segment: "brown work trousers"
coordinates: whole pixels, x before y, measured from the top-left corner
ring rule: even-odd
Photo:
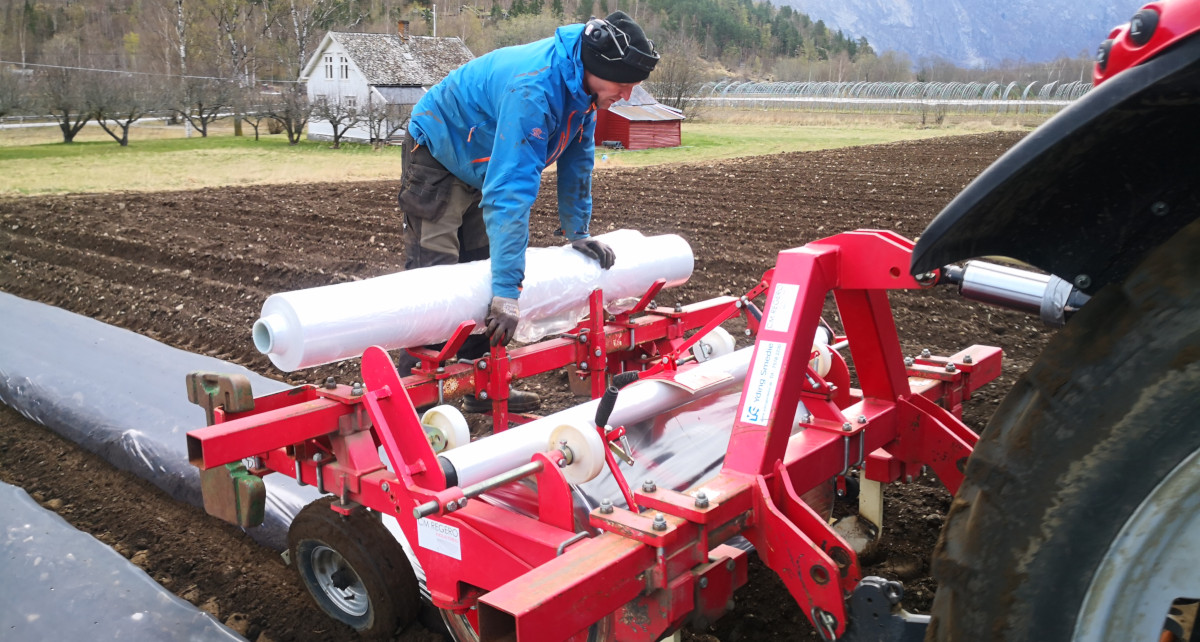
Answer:
[[[405,269],[409,269],[489,259],[489,244],[480,204],[481,192],[458,178],[437,161],[426,147],[417,145],[413,139],[406,134],[402,149],[402,177],[398,200],[404,219],[405,254]]]
[[[490,258],[488,239],[480,205],[481,192],[458,178],[437,161],[426,147],[418,145],[407,133],[402,146],[402,175],[398,201],[404,219],[405,270],[482,260]],[[486,353],[489,349],[487,335],[473,333],[458,351],[457,356],[464,359],[475,359]],[[417,360],[402,352],[398,360],[398,368],[404,376]],[[426,347],[439,350],[445,343]]]

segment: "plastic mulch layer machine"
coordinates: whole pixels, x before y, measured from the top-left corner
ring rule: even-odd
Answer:
[[[209,410],[210,425],[187,433],[189,459],[203,471],[206,510],[234,523],[252,527],[261,516],[264,474],[285,474],[330,496],[303,509],[290,528],[291,555],[313,596],[326,612],[367,634],[389,635],[416,616],[420,573],[429,597],[457,638],[491,640],[658,640],[685,625],[705,626],[731,609],[734,592],[747,582],[747,540],[785,584],[824,639],[904,639],[922,631],[928,618],[903,611],[900,583],[862,576],[857,555],[882,535],[882,484],[914,479],[928,466],[953,494],[977,437],[961,420],[963,400],[1000,373],[1001,349],[974,345],[949,356],[904,357],[886,292],[952,283],[966,297],[1062,319],[1069,299],[1055,278],[979,262],[910,276],[911,241],[890,232],[857,230],[787,250],[748,294],[668,309],[649,306],[658,289],[652,287],[631,310],[606,320],[596,292],[589,317],[565,334],[507,352],[500,346],[474,362],[449,360],[465,335],[462,327],[440,353],[421,352],[423,365],[402,380],[385,350],[373,346],[362,353],[362,384],[306,386],[255,399],[237,378],[201,373],[189,374],[189,395]],[[420,416],[415,408],[443,400],[448,389],[504,394],[511,380],[566,366],[594,397],[591,402],[508,428],[504,403],[494,409],[495,433],[472,441],[455,408],[441,405]],[[743,350],[715,349],[711,331],[735,315],[744,315],[756,342]],[[848,481],[858,487],[859,514],[831,525],[828,499]],[[828,294],[832,292],[845,334],[835,336],[820,316]],[[715,455],[671,472],[670,461],[707,449]],[[838,350],[849,348],[854,376]],[[390,537],[382,524],[389,524],[404,537]],[[765,292],[762,312],[753,302]]]

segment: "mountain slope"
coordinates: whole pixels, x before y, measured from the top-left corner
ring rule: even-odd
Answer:
[[[875,51],[895,50],[905,52],[915,61],[924,56],[939,56],[965,66],[983,66],[1008,60],[1044,61],[1093,52],[1113,27],[1128,20],[1142,5],[1138,0],[1060,0],[1049,4],[1032,0],[773,0],[779,6],[789,6],[853,37],[867,36]]]

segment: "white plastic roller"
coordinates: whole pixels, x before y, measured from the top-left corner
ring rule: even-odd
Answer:
[[[466,444],[470,442],[470,433],[468,423],[463,415],[456,407],[448,405],[439,405],[424,412],[420,420],[422,425],[439,431],[445,440],[445,445],[441,452],[448,451]]]
[[[252,330],[255,347],[283,371],[291,371],[359,356],[371,344],[391,349],[432,344],[448,340],[463,321],[474,320],[481,332],[491,297],[491,261],[476,262],[411,270],[375,278],[277,294],[268,297]],[[525,343],[572,328],[586,315],[588,296],[595,288],[603,289],[606,311],[615,313],[630,309],[657,279],[666,279],[666,287],[678,286],[690,278],[695,261],[689,244],[676,234],[647,237],[634,230],[620,230],[595,237],[613,247],[616,263],[608,270],[569,246],[529,249],[526,255],[526,274],[520,299],[521,319],[514,338]]]
[[[581,484],[591,480],[600,474],[605,464],[604,443],[594,425],[579,423],[564,423],[551,430],[547,449],[551,450],[565,446],[570,449],[571,461],[562,471],[567,481],[573,484]]]
[[[735,340],[731,334],[719,325],[698,341],[692,348],[692,352],[699,364],[709,360],[732,353],[736,348]]]

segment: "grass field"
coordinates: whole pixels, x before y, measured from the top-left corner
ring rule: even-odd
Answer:
[[[290,147],[284,135],[264,135],[256,142],[251,129],[245,128],[246,136],[234,137],[228,121],[218,121],[207,138],[184,136],[184,127],[150,123],[132,128],[129,147],[121,148],[100,127],[89,123],[71,145],[63,144],[57,126],[0,129],[0,196],[123,191],[157,191],[234,185],[333,182],[392,179],[400,175],[400,152],[398,147],[373,148],[367,145],[347,144],[334,151],[327,142],[306,141]],[[596,168],[698,162],[774,153],[826,149],[1006,129],[1028,128],[1028,125],[990,121],[950,122],[935,128],[923,128],[911,118],[880,116],[866,118],[825,114],[734,112],[708,115],[683,124],[682,147],[639,151],[597,150]]]

